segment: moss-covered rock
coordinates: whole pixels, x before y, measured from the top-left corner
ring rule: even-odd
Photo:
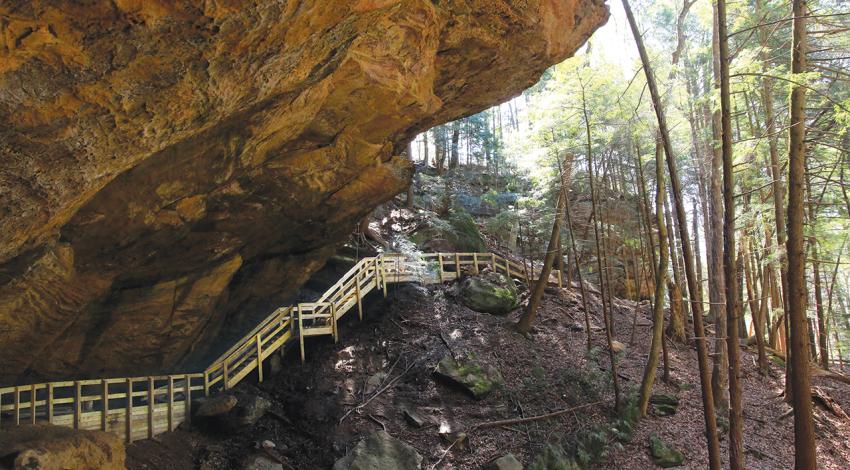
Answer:
[[[512,281],[501,274],[493,272],[487,272],[479,275],[466,278],[462,283],[460,289],[460,299],[462,303],[471,309],[480,312],[501,315],[505,314],[516,308],[519,304],[516,289]]]
[[[422,458],[413,447],[393,437],[384,431],[378,431],[361,441],[344,457],[335,462],[332,470],[382,470],[386,469],[413,470],[421,468]]]
[[[668,468],[680,466],[684,463],[684,455],[679,451],[669,446],[655,435],[650,436],[650,452],[654,463],[663,468]]]
[[[490,366],[483,366],[477,362],[474,358],[468,358],[458,362],[450,355],[445,355],[439,363],[435,373],[440,378],[460,387],[476,399],[482,399],[493,391],[496,387],[503,382],[498,370]]]
[[[416,244],[424,249],[430,249],[436,251],[477,252],[487,251],[486,245],[472,216],[462,209],[453,209],[446,218],[441,218],[435,214],[430,214],[425,227],[418,230],[411,237]]]

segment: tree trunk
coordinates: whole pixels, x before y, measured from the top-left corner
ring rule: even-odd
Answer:
[[[535,284],[528,302],[527,307],[517,324],[517,330],[525,334],[529,332],[537,314],[537,310],[550,276],[555,257],[558,251],[557,247],[560,231],[560,221],[564,208],[564,195],[562,190],[558,195],[556,205],[555,215],[553,223],[552,231],[540,276]]]
[[[670,322],[667,330],[669,335],[678,342],[682,343],[686,343],[687,339],[685,331],[685,310],[681,287],[683,285],[681,272],[677,261],[678,256],[674,234],[669,230],[665,230],[668,236],[669,250],[673,273],[673,281],[668,294],[671,302],[670,311]],[[673,226],[670,212],[669,203],[666,193],[663,198],[665,223],[670,227]],[[659,151],[663,150],[659,141]]]
[[[639,409],[641,416],[646,416],[655,377],[658,361],[658,353],[663,341],[664,305],[664,291],[667,274],[667,258],[668,254],[667,239],[667,226],[664,216],[664,201],[666,194],[664,179],[664,169],[663,154],[658,144],[656,154],[656,221],[659,232],[659,252],[658,265],[656,270],[653,315],[653,323],[650,349],[640,388],[639,403]]]
[[[789,133],[789,176],[787,222],[788,301],[790,322],[790,332],[792,403],[794,411],[795,446],[795,465],[797,469],[815,469],[817,465],[811,394],[805,302],[806,296],[803,221],[803,202],[806,154],[805,141],[805,99],[806,87],[793,85],[790,100],[791,126]],[[806,28],[807,2],[803,0],[792,0],[793,10],[792,74],[806,73]]]
[[[457,120],[452,123],[451,149],[451,153],[448,165],[449,169],[453,169],[457,167],[459,162],[459,144],[460,126],[460,122],[461,121]]]
[[[697,280],[694,272],[693,257],[690,244],[685,243],[683,247],[684,260],[694,326],[694,336],[696,341],[704,410],[705,430],[709,456],[709,469],[720,470],[720,454],[713,400],[706,342],[702,314],[702,304],[697,297]],[[659,94],[649,59],[641,38],[641,34],[627,0],[623,0],[624,9],[640,55],[663,141],[675,205],[676,214],[680,221],[679,228],[682,240],[688,240],[687,229],[688,224],[685,216],[680,184],[674,155]]]
[[[570,236],[571,250],[575,264],[576,275],[579,283],[582,307],[584,313],[585,327],[587,342],[587,350],[590,351],[592,347],[591,327],[589,317],[589,312],[586,292],[584,284],[578,257],[575,255],[576,251],[576,245],[574,237],[568,188],[570,187],[562,182],[562,196],[564,199],[564,209],[566,217],[568,231]],[[570,168],[572,167],[572,155],[567,155],[565,165]]]

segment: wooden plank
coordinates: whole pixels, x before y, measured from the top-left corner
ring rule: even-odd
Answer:
[[[48,387],[47,394],[47,411],[48,423],[51,424],[53,423],[54,411],[53,405],[54,393],[54,386],[52,383],[48,383],[47,386]]]
[[[185,421],[188,422],[191,420],[191,389],[192,391],[191,382],[191,378],[190,374],[185,376],[184,391],[184,413]]]

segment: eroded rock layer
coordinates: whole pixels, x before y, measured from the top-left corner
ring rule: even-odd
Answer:
[[[26,381],[44,377],[152,373],[186,366],[241,315],[261,314],[292,293],[322,264],[365,214],[407,186],[411,168],[398,152],[415,133],[505,100],[534,83],[545,68],[570,56],[609,15],[603,0],[362,0],[340,1],[316,0],[122,0],[89,2],[13,0],[0,3],[0,350],[0,382]]]

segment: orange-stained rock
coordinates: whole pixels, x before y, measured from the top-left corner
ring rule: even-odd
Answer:
[[[90,2],[13,0],[0,3],[0,349],[0,383],[49,377],[109,374],[136,374],[197,366],[217,337],[234,336],[249,318],[263,315],[294,292],[354,228],[361,217],[405,188],[412,172],[405,158],[396,155],[417,132],[501,102],[534,83],[547,67],[571,55],[609,15],[603,0],[430,0],[286,1],[95,0]]]
[[[125,468],[125,449],[123,441],[114,434],[100,431],[76,430],[65,427],[49,425],[21,425],[0,431],[0,455],[6,459],[11,469],[19,470],[28,469],[57,470],[73,469],[78,470],[120,470]]]

